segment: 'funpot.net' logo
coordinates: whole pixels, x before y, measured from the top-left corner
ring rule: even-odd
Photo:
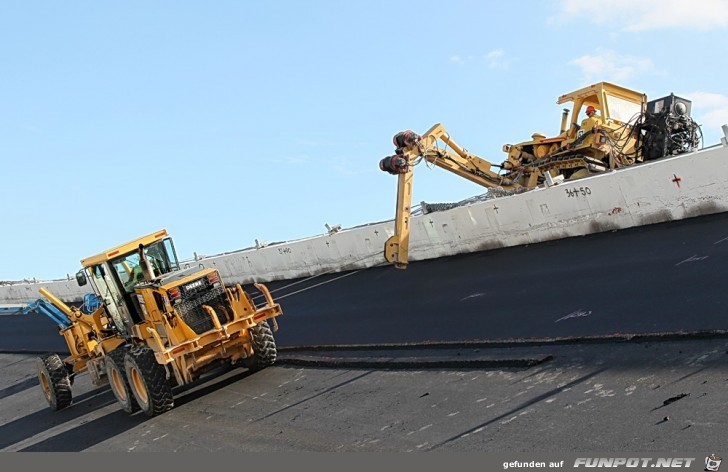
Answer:
[[[582,467],[587,468],[651,468],[690,468],[696,458],[642,458],[636,457],[624,458],[577,458],[574,463],[573,467],[576,468]],[[705,469],[708,470],[718,470],[716,469]]]
[[[705,462],[705,471],[718,472],[722,459],[714,454],[709,455],[711,456],[706,457]]]

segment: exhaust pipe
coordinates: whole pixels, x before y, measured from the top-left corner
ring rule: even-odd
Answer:
[[[567,125],[568,121],[569,113],[569,109],[565,108],[564,108],[562,114],[561,131],[559,132],[563,133],[567,131],[568,127]]]

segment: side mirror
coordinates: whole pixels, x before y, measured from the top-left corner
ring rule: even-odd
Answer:
[[[79,286],[83,286],[87,284],[87,279],[84,271],[82,269],[77,272],[75,276],[77,282]]]

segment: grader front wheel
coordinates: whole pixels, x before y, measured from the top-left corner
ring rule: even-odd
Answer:
[[[152,417],[169,410],[174,406],[174,401],[171,386],[167,380],[165,368],[157,362],[152,349],[146,346],[139,346],[131,348],[125,357],[125,368],[130,388],[140,408],[148,416]]]
[[[253,371],[257,371],[271,365],[276,361],[277,355],[277,350],[275,340],[272,331],[267,322],[265,320],[250,329],[251,338],[254,354],[245,360],[245,366]]]
[[[125,369],[125,355],[130,349],[124,345],[108,353],[106,357],[106,368],[110,386],[114,395],[124,411],[128,413],[133,413],[141,409],[132,392]]]
[[[56,354],[47,354],[37,359],[37,370],[40,386],[51,409],[56,410],[60,410],[69,406],[72,402],[71,382],[66,368],[60,357]]]

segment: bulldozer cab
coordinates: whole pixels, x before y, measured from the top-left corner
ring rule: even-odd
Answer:
[[[637,140],[632,128],[646,110],[647,100],[645,94],[606,82],[600,82],[560,96],[556,103],[561,105],[571,103],[571,109],[563,108],[560,134],[549,138],[539,133],[532,134],[530,141],[504,145],[503,150],[508,156],[502,167],[517,176],[521,170],[527,171],[527,176],[522,178],[521,186],[533,188],[545,181],[543,174],[548,171],[553,178],[561,175],[566,179],[581,178],[593,173],[630,165],[640,158],[635,148]],[[589,117],[585,116],[589,107],[595,108],[595,114]]]
[[[621,127],[635,121],[646,107],[646,95],[608,82],[601,82],[563,95],[558,98],[557,104],[563,104],[573,102],[570,125],[567,129],[561,129],[566,133],[567,141],[573,142],[592,129],[595,122],[614,128]],[[594,119],[585,118],[585,112],[588,106],[595,107],[597,115]],[[587,146],[591,143],[579,143],[580,146]]]
[[[152,277],[157,277],[170,272],[179,270],[179,264],[173,242],[164,229],[81,261],[83,268],[76,276],[80,286],[90,280],[95,293],[104,303],[118,331],[123,335],[128,335],[133,325],[142,321],[143,317],[135,291],[136,286],[148,281],[144,275],[144,263],[140,249],[141,245],[144,258],[148,260],[152,271]]]

